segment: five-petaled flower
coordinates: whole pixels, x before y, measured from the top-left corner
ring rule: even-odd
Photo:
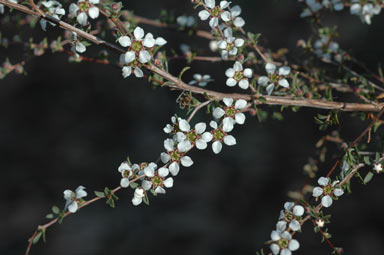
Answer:
[[[80,25],[85,26],[88,24],[88,14],[90,18],[95,19],[99,16],[99,9],[95,5],[99,4],[99,0],[80,0],[76,3],[78,4],[72,3],[70,4],[69,9],[69,17],[74,17],[76,16],[77,21]]]
[[[224,30],[224,38],[218,42],[218,46],[221,50],[221,55],[223,59],[228,59],[229,55],[234,56],[236,56],[238,52],[238,48],[242,47],[244,44],[244,40],[240,38],[234,38],[232,28],[229,27]]]
[[[197,123],[194,128],[194,130],[190,130],[186,131],[186,139],[191,145],[195,145],[197,149],[202,150],[206,149],[207,147],[207,143],[211,141],[212,139],[212,134],[209,132],[205,132],[206,128],[206,124],[203,122],[199,123]]]
[[[198,14],[201,20],[206,20],[210,18],[209,24],[211,28],[214,28],[219,25],[219,21],[220,17],[223,21],[227,22],[231,20],[231,13],[228,11],[223,9],[229,8],[230,2],[226,1],[220,1],[220,2],[219,6],[216,6],[215,0],[204,0],[205,6],[205,10],[200,11]]]
[[[144,75],[141,69],[142,64],[149,63],[152,57],[152,49],[156,46],[154,45],[162,46],[166,44],[165,38],[159,37],[155,39],[151,33],[147,33],[145,36],[144,30],[140,27],[136,27],[133,33],[134,38],[127,36],[122,36],[118,38],[118,41],[122,47],[128,47],[128,51],[120,57],[121,62],[125,65],[122,70],[122,74],[124,78],[130,76],[134,72],[135,76],[139,78],[144,76]]]
[[[381,163],[376,163],[377,164],[374,164],[373,169],[377,174],[378,172],[378,174],[383,172],[383,167]]]
[[[289,82],[285,77],[289,75],[291,70],[290,67],[286,66],[280,67],[278,72],[276,72],[276,68],[275,64],[267,63],[265,67],[266,71],[268,74],[268,76],[263,76],[259,77],[258,82],[261,86],[266,86],[266,90],[268,95],[271,95],[275,87],[280,86],[286,88],[290,87],[289,86]]]
[[[252,69],[248,68],[243,69],[243,67],[241,63],[237,61],[234,64],[233,68],[231,68],[227,69],[225,73],[228,78],[227,77],[226,85],[232,87],[237,85],[235,84],[239,84],[239,87],[243,89],[248,89],[249,85],[249,81],[248,79],[252,77],[253,73]]]
[[[168,168],[164,167],[161,168],[156,171],[156,167],[154,167],[151,162],[149,166],[144,169],[145,178],[142,182],[142,188],[147,191],[151,189],[153,189],[153,193],[154,192],[158,194],[165,194],[166,192],[164,188],[164,187],[169,188],[173,187],[173,183],[174,181],[172,177],[165,178],[168,176],[169,172]]]
[[[289,228],[293,231],[299,231],[301,228],[300,220],[301,221],[305,210],[303,206],[299,205],[296,205],[292,202],[287,202],[283,205],[285,210],[281,210],[278,223],[277,222],[276,229],[281,232],[286,231],[287,223]]]
[[[193,80],[188,83],[189,85],[193,85],[197,84],[202,87],[205,87],[209,82],[214,81],[211,77],[212,76],[208,75],[194,74],[193,76],[194,80]]]
[[[163,152],[162,154],[161,152],[161,161],[165,164],[169,162],[170,162],[169,166],[168,167],[170,172],[173,176],[177,175],[180,169],[180,163],[185,167],[190,167],[193,163],[192,159],[188,156],[185,156],[186,151],[188,151],[191,147],[192,146],[188,140],[184,140],[179,143],[176,141],[172,139],[166,139],[164,142],[164,146],[167,151],[167,153]],[[183,137],[181,132],[177,133],[185,139],[186,138],[185,134]],[[176,148],[175,144],[177,144]]]
[[[330,182],[330,178],[322,177],[321,176],[318,180],[318,184],[322,186],[323,187],[315,187],[313,190],[313,195],[316,199],[322,196],[321,200],[321,204],[325,207],[330,207],[332,204],[334,199],[344,194],[344,190],[341,188],[337,188],[336,185],[340,182],[338,181]]]
[[[298,248],[299,250],[300,245],[298,241],[294,239],[292,239],[292,235],[287,231],[281,232],[276,230],[271,232],[271,238],[273,242],[270,246],[271,252],[275,255],[279,254],[284,255],[291,255],[294,250],[295,252]]]
[[[78,210],[79,206],[79,205],[82,201],[82,198],[86,196],[87,196],[87,192],[84,189],[86,188],[82,186],[79,186],[74,192],[71,190],[65,190],[64,193],[64,199],[66,200],[66,204],[65,205],[64,210],[68,209],[69,212],[74,213]]]
[[[335,54],[339,51],[339,44],[333,41],[332,42],[329,36],[322,35],[319,39],[315,41],[314,46],[315,53],[317,56],[322,58],[323,60],[328,62],[332,60],[332,55]]]
[[[233,127],[234,129],[234,124],[240,124],[240,125],[244,124],[246,118],[244,113],[241,111],[246,108],[247,103],[248,102],[242,99],[237,100],[234,105],[234,100],[231,98],[224,98],[223,101],[226,106],[226,107],[223,108],[219,107],[215,108],[213,112],[213,116],[217,119],[224,117],[223,122],[223,131],[228,132],[232,131]]]
[[[226,145],[231,146],[236,145],[236,140],[232,135],[228,135],[224,130],[217,125],[217,122],[211,120],[210,125],[213,130],[211,131],[212,135],[212,141],[213,141],[212,145],[212,149],[215,154],[217,154],[221,152],[222,148],[222,143],[223,141]]]

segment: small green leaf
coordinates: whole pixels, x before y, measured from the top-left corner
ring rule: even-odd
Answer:
[[[145,196],[143,198],[143,202],[147,205],[149,205],[149,199],[147,193],[145,193]]]
[[[186,66],[188,67],[183,68],[178,77],[179,80],[181,80],[184,73],[192,67]]]
[[[258,99],[260,102],[265,103],[267,102],[267,99],[264,97],[260,96]]]
[[[101,198],[105,198],[105,193],[103,192],[98,191],[94,191],[94,192],[96,196]]]
[[[55,214],[59,214],[60,210],[57,206],[53,206],[52,208],[52,212]]]
[[[49,214],[44,217],[47,219],[53,219],[54,217],[54,215],[53,214]]]
[[[365,184],[369,183],[372,179],[374,175],[374,173],[372,172],[368,172],[364,179],[363,183]]]
[[[139,185],[137,183],[133,182],[132,182],[129,184],[132,189],[136,189]]]
[[[370,158],[367,156],[366,156],[362,159],[364,159],[365,164],[370,165],[371,165]]]
[[[34,244],[38,243],[41,237],[43,232],[40,230],[34,238],[33,240],[33,244]]]

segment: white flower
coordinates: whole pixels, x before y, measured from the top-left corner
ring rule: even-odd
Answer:
[[[74,213],[78,210],[79,204],[80,203],[82,198],[86,196],[87,196],[87,192],[84,189],[86,188],[82,186],[79,186],[74,192],[70,190],[65,190],[64,193],[64,197],[66,201],[65,207],[64,210],[68,209],[69,212]]]
[[[233,56],[237,55],[238,51],[238,48],[242,47],[244,44],[244,40],[240,38],[237,38],[233,37],[233,33],[231,28],[226,28],[224,31],[225,40],[220,40],[218,43],[218,47],[222,50],[221,53],[223,59],[228,59],[229,55]]]
[[[130,182],[129,178],[133,175],[133,171],[139,168],[137,164],[135,164],[131,167],[128,163],[129,162],[124,162],[119,166],[118,171],[121,173],[122,177],[120,184],[121,187],[126,188],[129,186]]]
[[[216,52],[219,48],[218,45],[218,41],[214,40],[209,42],[209,47],[212,52]]]
[[[183,28],[188,27],[193,27],[196,23],[195,18],[192,16],[183,16],[185,15],[177,17],[176,21],[179,26]]]
[[[332,204],[334,199],[344,194],[344,192],[342,188],[335,188],[335,186],[340,182],[336,181],[332,182],[334,183],[330,183],[330,179],[325,177],[320,177],[318,180],[318,184],[322,186],[323,187],[315,187],[313,190],[313,195],[316,199],[320,197],[321,195],[321,204],[325,207],[330,207]]]
[[[373,170],[377,172],[375,173],[379,173],[378,174],[382,172],[383,171],[383,167],[382,164],[378,163],[379,164],[374,164]]]
[[[77,33],[75,32],[71,32],[71,41],[72,47],[71,49],[73,53],[77,56],[78,56],[77,52],[80,53],[84,53],[86,51],[86,47],[83,43],[79,41],[77,37]]]
[[[281,210],[279,220],[276,227],[278,231],[282,232],[286,230],[287,223],[292,232],[293,231],[299,231],[301,228],[300,220],[301,221],[305,210],[303,206],[299,205],[296,205],[292,202],[287,202],[283,205],[285,210]]]
[[[271,236],[271,238],[273,242],[270,246],[271,252],[275,255],[279,254],[284,255],[291,255],[293,251],[295,251],[299,249],[300,245],[298,241],[294,239],[292,239],[292,235],[288,232],[286,231],[282,232],[276,231],[272,231]]]
[[[320,218],[315,221],[316,225],[320,228],[324,227],[325,223],[326,222],[322,219]]]
[[[263,86],[266,86],[266,90],[268,95],[271,95],[275,87],[280,86],[286,88],[290,87],[289,86],[289,82],[285,77],[289,75],[291,70],[290,67],[286,66],[280,67],[278,72],[276,72],[276,68],[275,64],[267,63],[265,67],[267,74],[268,72],[268,78],[267,76],[263,76],[259,77],[258,81],[258,85],[259,84]]]
[[[174,116],[172,116],[171,119],[172,124],[167,124],[163,129],[164,132],[168,134],[172,133],[175,129],[176,125],[178,125],[178,122],[176,117]]]
[[[330,40],[329,36],[324,36],[324,35],[314,43],[315,54],[323,59],[323,60],[328,62],[332,60],[332,54],[336,54],[339,50],[339,44]]]
[[[308,8],[304,9],[300,16],[302,18],[310,16],[319,11],[323,8],[323,7],[322,3],[321,3],[316,0],[305,0],[306,5],[307,3]]]
[[[210,82],[215,80],[211,79],[211,76],[209,75],[194,74],[193,76],[194,80],[193,80],[188,83],[189,85],[193,85],[197,84],[202,87],[204,87]]]
[[[167,151],[167,153],[163,152],[160,156],[161,156],[161,161],[165,164],[169,162],[170,162],[169,166],[168,167],[170,172],[173,176],[177,175],[180,169],[180,163],[185,167],[190,167],[193,163],[192,159],[188,156],[185,156],[186,151],[187,151],[192,147],[191,143],[187,140],[185,140],[179,143],[178,142],[173,140],[174,139],[166,139],[164,142],[164,146]],[[177,144],[176,148],[175,144]]]
[[[225,132],[229,132],[233,130],[234,124],[240,124],[240,125],[244,124],[246,118],[244,113],[240,112],[246,107],[247,103],[248,102],[242,99],[237,100],[234,105],[234,100],[231,98],[224,98],[223,101],[226,106],[224,109],[220,107],[215,108],[213,112],[213,116],[217,119],[221,119],[224,115],[223,124],[223,131]]]
[[[381,8],[379,4],[374,5],[370,3],[364,4],[364,6],[361,5],[358,0],[353,0],[353,3],[350,8],[350,13],[353,15],[359,15],[363,23],[370,24],[371,24],[371,18],[375,15],[376,15],[380,14],[381,10]]]
[[[240,62],[236,61],[234,64],[233,68],[231,68],[227,69],[225,74],[228,78],[227,77],[226,85],[232,87],[238,84],[240,88],[244,89],[248,89],[249,85],[249,83],[248,79],[252,77],[253,73],[252,69],[248,68],[247,68],[243,70],[243,66]]]
[[[213,141],[212,145],[212,149],[215,154],[217,154],[221,152],[222,148],[222,143],[223,141],[226,145],[231,146],[236,145],[236,140],[232,135],[228,135],[223,129],[218,127],[217,123],[215,121],[211,121],[210,124],[211,128],[213,128],[212,132],[211,130],[212,136],[212,141]]]
[[[65,9],[63,9],[61,4],[59,2],[52,0],[48,1],[45,1],[41,2],[40,10],[41,9],[43,10],[45,14],[49,15],[59,20],[60,20],[62,15],[65,15]],[[44,31],[46,31],[46,27],[48,22],[44,19],[40,19],[40,23],[41,27]],[[56,26],[54,23],[50,22],[48,23],[52,25],[52,26]]]
[[[215,28],[219,23],[219,19],[221,18],[224,22],[227,22],[231,20],[231,13],[228,11],[223,10],[227,8],[228,8],[230,4],[230,2],[226,1],[220,1],[220,5],[216,7],[215,0],[204,0],[205,5],[207,10],[203,10],[198,13],[198,17],[199,16],[201,20],[206,20],[210,18],[209,24],[211,28]]]
[[[139,187],[135,189],[134,196],[132,199],[133,206],[134,205],[136,206],[142,203],[142,200],[145,195],[145,193],[144,189],[143,189]]]
[[[80,25],[85,26],[88,24],[88,16],[93,19],[96,19],[99,15],[99,8],[94,5],[99,4],[99,0],[80,0],[76,3],[78,4],[72,3],[70,4],[69,9],[69,15],[70,17],[74,17],[76,16],[77,21]]]
[[[146,177],[143,181],[142,184],[142,188],[147,191],[148,190],[153,189],[154,192],[158,194],[162,194],[166,193],[164,187],[169,188],[173,187],[173,179],[172,177],[166,178],[168,176],[169,172],[168,168],[163,167],[155,171],[155,166],[150,164],[147,168],[143,169]]]
[[[238,5],[237,5],[230,8],[231,18],[233,23],[236,27],[240,27],[240,28],[244,26],[245,24],[245,22],[243,18],[239,17],[239,16],[241,13],[241,7]]]
[[[206,149],[207,147],[207,143],[211,141],[212,139],[212,134],[209,132],[205,132],[206,128],[206,124],[202,122],[201,123],[197,123],[194,128],[194,130],[190,130],[186,132],[185,137],[187,139],[179,144],[186,143],[189,147],[189,144],[194,145],[195,145],[197,149],[202,150]]]
[[[140,69],[142,65],[147,63],[151,61],[152,56],[151,51],[155,46],[155,45],[162,46],[166,44],[165,38],[159,37],[155,39],[151,33],[147,33],[145,36],[144,30],[140,27],[136,27],[133,33],[134,38],[127,36],[122,36],[118,38],[119,44],[124,47],[128,47],[128,51],[120,56],[120,61],[125,65],[122,70],[122,74],[124,78],[128,77],[133,73],[139,78],[144,76],[142,70]]]

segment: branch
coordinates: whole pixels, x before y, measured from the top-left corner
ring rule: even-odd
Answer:
[[[323,109],[347,111],[363,111],[376,112],[380,111],[384,104],[364,104],[356,103],[334,102],[317,99],[297,99],[289,97],[265,96],[233,93],[227,94],[188,85],[169,73],[153,65],[144,65],[148,70],[153,72],[174,83],[166,86],[182,90],[190,91],[197,94],[208,95],[211,99],[218,100],[225,98],[242,99],[253,102],[256,105],[260,105],[264,104],[269,105],[277,105],[292,106],[309,107]],[[103,46],[111,50],[116,53],[121,54],[125,53],[125,50],[114,44],[105,41],[95,36],[81,30],[69,24],[48,15],[38,13],[22,5],[9,2],[5,0],[0,0],[0,3],[25,13],[39,17],[51,22],[66,30],[75,32],[82,37],[97,45]]]

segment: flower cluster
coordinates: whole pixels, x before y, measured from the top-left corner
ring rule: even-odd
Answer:
[[[156,46],[162,46],[166,44],[165,38],[159,37],[155,39],[151,33],[147,33],[145,36],[144,30],[140,27],[136,27],[133,33],[133,37],[127,36],[122,36],[118,38],[119,44],[124,47],[128,47],[128,51],[124,54],[121,55],[120,59],[124,66],[122,70],[122,74],[124,78],[129,77],[133,72],[137,78],[144,77],[144,75],[141,69],[141,66],[151,61],[154,47]]]
[[[350,8],[350,12],[352,15],[356,15],[360,17],[363,23],[370,24],[371,24],[371,18],[375,15],[376,15],[380,14],[382,6],[377,3],[377,1],[371,0],[372,1],[367,1],[353,0],[352,3],[353,3]]]
[[[322,206],[327,207],[327,208],[331,206],[334,200],[344,194],[344,190],[341,188],[336,187],[336,186],[339,182],[340,181],[335,181],[331,182],[330,178],[322,177],[321,176],[318,180],[318,184],[322,187],[315,187],[313,190],[313,194],[311,195],[317,199],[321,197],[321,202]]]
[[[339,0],[298,0],[299,2],[303,2],[306,4],[306,8],[302,12],[300,16],[302,18],[311,16],[318,12],[324,8],[331,9],[337,11],[342,11],[346,5],[350,6],[350,11],[351,15],[356,15],[360,17],[363,23],[371,24],[371,18],[376,15],[380,14],[382,8],[384,3],[382,0],[352,0],[350,3],[345,1]]]
[[[301,231],[301,225],[302,217],[305,211],[304,207],[300,205],[296,205],[292,202],[286,202],[284,205],[284,210],[281,210],[280,214],[279,219],[276,225],[276,230],[273,230],[271,234],[271,241],[270,248],[273,254],[281,254],[283,255],[290,254],[298,249],[299,249],[300,245],[298,241],[292,238],[292,234],[297,231]]]
[[[41,8],[44,12],[44,13],[53,17],[60,20],[63,15],[65,15],[65,9],[63,9],[61,4],[57,1],[52,0],[48,1],[45,1],[41,2],[40,10]],[[41,27],[44,31],[46,31],[47,21],[44,19],[40,19],[40,23]],[[48,22],[53,26],[55,26],[55,24],[51,22]]]
[[[279,68],[278,72],[276,72],[276,68],[277,69],[275,65],[270,63],[266,63],[265,69],[268,74],[268,76],[260,76],[257,83],[265,87],[268,95],[271,95],[273,91],[276,87],[280,86],[284,88],[288,88],[289,87],[289,83],[287,79],[286,78],[290,73],[291,70],[289,66],[284,66]]]
[[[199,12],[199,16],[201,20],[206,20],[210,18],[209,24],[211,28],[218,31],[219,37],[210,43],[210,48],[215,52],[217,48],[221,50],[221,55],[223,59],[228,59],[229,56],[237,57],[240,47],[244,46],[244,39],[240,38],[236,38],[233,34],[233,29],[239,30],[245,25],[245,21],[240,16],[242,10],[238,5],[230,7],[231,2],[225,1],[221,1],[217,7],[215,0],[205,0],[198,3],[205,8]]]
[[[324,0],[320,1],[316,0],[297,0],[300,2],[305,2],[307,8],[304,9],[300,16],[300,17],[304,18],[305,17],[311,16],[319,11],[324,8],[331,8],[336,11],[340,11],[344,9],[344,3],[340,0]]]
[[[66,204],[65,205],[64,210],[67,210],[67,208],[69,212],[74,213],[78,210],[79,206],[83,201],[82,198],[86,196],[87,196],[87,192],[84,189],[86,188],[82,186],[79,186],[74,192],[71,190],[65,190],[64,193],[64,199],[66,200]]]
[[[146,163],[136,164],[132,164],[128,162],[122,162],[118,169],[122,177],[120,183],[120,187],[126,188],[130,186],[131,180],[134,177],[139,177],[141,181],[141,185],[137,187],[134,186],[135,190],[132,200],[133,205],[137,205],[141,204],[145,196],[147,191],[151,191],[155,194],[165,194],[166,192],[164,188],[171,188],[173,185],[173,177],[168,177],[170,170],[166,167],[164,167],[157,169],[157,164],[152,162],[148,164]]]
[[[99,8],[95,6],[95,5],[99,4],[99,0],[80,0],[75,4],[76,3],[71,3],[69,7],[69,17],[72,18],[76,17],[77,22],[82,26],[86,26],[88,23],[88,16],[93,19],[96,19],[99,15]]]

